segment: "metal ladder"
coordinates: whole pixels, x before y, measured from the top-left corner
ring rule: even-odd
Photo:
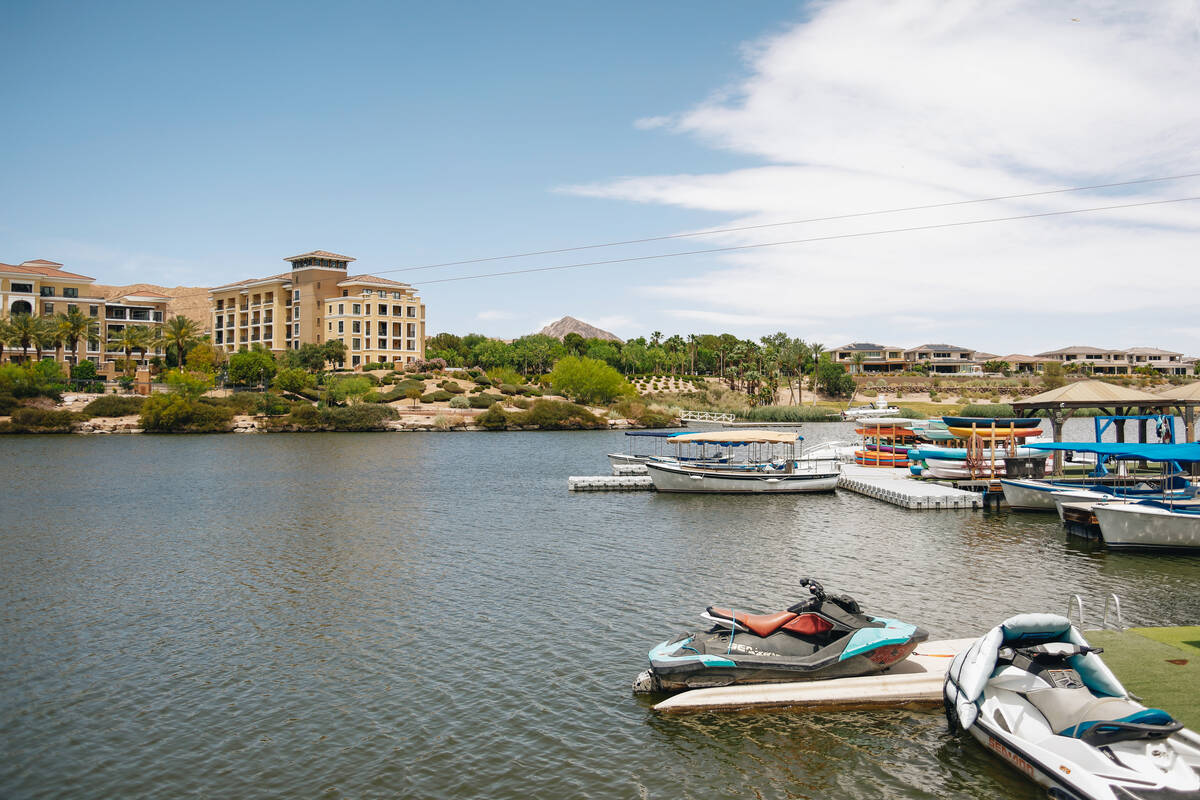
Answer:
[[[1116,630],[1124,630],[1119,597],[1115,594],[1109,594],[1104,604],[1100,629],[1107,629],[1112,627]],[[1083,601],[1079,594],[1072,594],[1068,600],[1066,614],[1068,621],[1072,621],[1073,611],[1077,611],[1078,627],[1084,630],[1084,618]],[[1115,613],[1115,626],[1110,626],[1109,621],[1110,607]]]

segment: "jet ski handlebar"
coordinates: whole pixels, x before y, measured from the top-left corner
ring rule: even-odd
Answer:
[[[807,599],[801,601],[786,609],[790,612],[795,613],[818,609],[823,603],[827,596],[821,584],[811,577],[800,578],[800,585],[808,590],[811,596]]]

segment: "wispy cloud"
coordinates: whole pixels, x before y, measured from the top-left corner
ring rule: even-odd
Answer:
[[[763,167],[709,174],[640,176],[568,189],[575,194],[728,214],[730,227],[819,218],[1198,171],[1200,104],[1178,102],[1178,98],[1200,96],[1200,7],[1191,2],[1122,5],[1100,0],[1082,0],[1069,7],[1046,3],[919,0],[881,6],[872,0],[830,0],[800,25],[746,49],[749,78],[683,113],[640,120],[637,127],[670,129],[767,162]],[[1009,313],[1041,314],[1047,325],[1060,324],[1063,313],[1182,310],[1200,294],[1200,272],[1192,264],[1200,220],[1200,201],[878,235],[874,232],[1200,195],[1200,178],[1099,192],[1084,192],[836,220],[714,236],[701,240],[714,247],[805,239],[810,241],[707,257],[707,268],[681,281],[652,283],[643,290],[663,301],[686,302],[690,318],[734,325],[736,320],[791,320],[799,313],[843,327],[880,309],[916,309],[921,320],[892,319],[896,326],[924,325],[924,307],[951,304],[967,311],[961,322],[992,327]]]

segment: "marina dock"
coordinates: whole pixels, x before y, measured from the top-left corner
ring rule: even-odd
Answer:
[[[758,708],[801,707],[812,709],[874,709],[928,707],[942,704],[942,686],[952,657],[976,640],[968,638],[921,643],[909,657],[888,672],[876,675],[802,682],[740,685],[690,690],[672,696],[654,706],[657,712],[685,712]]]
[[[908,470],[887,468],[865,467],[854,464],[844,464],[838,483],[838,487],[909,509],[931,510],[936,509],[978,509],[983,507],[985,498],[981,494],[934,483],[914,480]]]

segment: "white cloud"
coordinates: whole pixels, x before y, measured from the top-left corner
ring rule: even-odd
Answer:
[[[747,49],[748,77],[733,90],[716,95],[683,113],[637,123],[695,136],[715,147],[762,158],[767,166],[719,173],[630,177],[568,190],[581,195],[729,214],[726,228],[814,218],[825,221],[690,239],[684,250],[800,240],[814,241],[711,255],[688,277],[643,288],[662,302],[684,303],[692,318],[727,324],[753,317],[763,326],[804,316],[829,330],[878,329],[877,314],[889,315],[898,332],[924,325],[933,309],[954,311],[965,331],[995,328],[1012,315],[1040,315],[1046,337],[1072,312],[1182,311],[1200,295],[1200,271],[1193,265],[1200,201],[878,235],[873,232],[1200,195],[1200,179],[833,220],[828,217],[1193,172],[1200,147],[1200,104],[1180,101],[1200,96],[1200,7],[1189,1],[1126,5],[1097,0],[1072,3],[908,0],[886,6],[871,0],[832,0],[817,7],[810,19]]]

